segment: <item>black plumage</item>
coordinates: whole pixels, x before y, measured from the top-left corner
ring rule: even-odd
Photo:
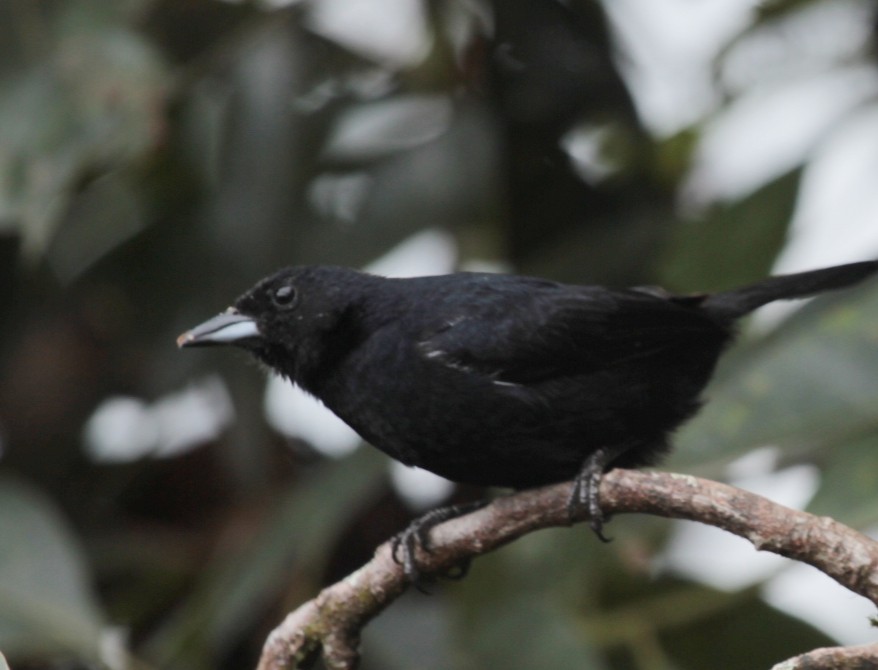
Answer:
[[[607,466],[640,466],[655,463],[667,450],[670,433],[698,410],[701,394],[722,351],[734,337],[736,319],[773,300],[803,297],[855,283],[878,271],[878,261],[869,261],[769,279],[738,289],[709,295],[675,296],[656,288],[613,289],[563,284],[529,277],[472,273],[392,280],[336,266],[289,267],[259,282],[226,312],[179,337],[180,346],[234,343],[323,401],[366,440],[400,462],[421,467],[458,482],[520,489],[577,478],[573,504],[588,504],[594,517],[592,526],[600,532],[597,484]]]

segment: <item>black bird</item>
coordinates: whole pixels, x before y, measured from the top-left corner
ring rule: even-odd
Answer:
[[[289,267],[260,281],[226,311],[178,337],[179,347],[233,343],[321,400],[371,444],[405,464],[418,466],[457,482],[520,489],[575,479],[571,511],[587,505],[593,529],[602,537],[598,487],[606,468],[652,465],[669,450],[669,434],[698,410],[700,394],[710,378],[720,354],[734,337],[736,320],[772,300],[799,298],[848,286],[878,271],[878,261],[868,261],[767,279],[739,289],[704,295],[673,295],[656,288],[613,289],[565,284],[529,277],[474,273],[400,279],[383,278],[336,266]],[[409,577],[418,576],[412,553],[417,542],[426,548],[428,528],[463,511],[453,506],[434,511],[414,523],[396,539]]]

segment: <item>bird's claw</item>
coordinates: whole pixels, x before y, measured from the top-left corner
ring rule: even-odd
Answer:
[[[575,478],[573,488],[567,504],[568,517],[571,523],[585,510],[587,514],[589,526],[596,536],[603,542],[610,542],[612,538],[608,538],[603,532],[604,525],[609,519],[603,512],[600,506],[599,490],[603,472],[599,470],[594,470],[588,462]]]
[[[423,577],[418,567],[416,559],[416,553],[419,548],[425,552],[430,553],[429,531],[432,527],[427,514],[412,521],[409,526],[394,536],[391,541],[391,554],[395,563],[402,566],[406,579],[420,590],[423,583]]]
[[[568,517],[572,523],[576,518],[580,516],[583,510],[587,512],[590,528],[602,542],[610,542],[613,538],[608,538],[603,532],[604,524],[610,521],[611,517],[603,512],[600,502],[600,486],[606,469],[609,464],[630,449],[630,445],[624,444],[615,447],[598,449],[585,460],[582,467],[575,477],[573,486],[567,506]]]
[[[477,501],[475,502],[448,506],[435,509],[412,521],[407,528],[395,535],[391,541],[391,555],[395,563],[402,566],[406,579],[421,591],[425,592],[424,587],[426,580],[417,563],[416,554],[419,549],[426,553],[432,553],[431,543],[429,534],[433,527],[447,520],[461,516],[484,506],[488,501]],[[462,579],[468,571],[470,560],[466,559],[439,576],[449,579]]]

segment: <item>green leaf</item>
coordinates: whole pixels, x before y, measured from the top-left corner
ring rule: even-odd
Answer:
[[[155,147],[161,138],[163,97],[165,93],[165,71],[157,51],[141,36],[124,23],[132,18],[111,6],[117,3],[70,3],[51,20],[51,38],[39,52],[43,57],[15,74],[0,81],[0,201],[0,226],[16,226],[22,235],[24,251],[32,256],[43,253],[81,186],[95,176],[129,164]]]
[[[822,475],[819,489],[809,504],[808,510],[814,514],[828,516],[851,526],[862,528],[878,522],[878,481],[875,476],[878,471],[878,434],[873,433],[860,438],[826,446],[813,456],[821,468]]]
[[[866,432],[878,424],[878,319],[878,285],[873,283],[830,296],[820,297],[795,315],[768,339],[755,343],[728,361],[717,382],[707,392],[709,402],[702,412],[680,432],[676,439],[679,461],[701,463],[714,459],[727,460],[753,447],[773,444],[810,452]]]
[[[145,224],[138,197],[134,184],[117,171],[94,180],[79,194],[65,219],[64,225],[58,229],[47,251],[47,256],[56,276],[64,282],[70,282],[105,255],[142,230]]]
[[[805,649],[830,643],[827,637],[814,628],[772,608],[761,600],[758,587],[730,593],[667,575],[655,575],[650,568],[651,551],[643,541],[643,533],[627,533],[628,518],[614,520],[614,544],[600,545],[584,528],[554,529],[529,535],[495,553],[477,558],[467,579],[449,588],[458,614],[455,622],[461,661],[456,667],[635,668],[639,670],[698,670],[712,666],[707,657],[723,658],[723,669],[768,667],[775,661]]]
[[[484,602],[480,616],[474,620],[472,625],[460,630],[461,652],[466,659],[462,667],[471,668],[500,667],[512,669],[545,667],[558,669],[587,667],[597,670],[605,667],[582,631],[575,613],[567,609],[550,593],[522,592],[510,587],[497,597]]]
[[[759,598],[756,589],[736,594],[727,594],[704,587],[690,587],[708,601],[727,602],[725,607],[703,617],[690,621],[688,626],[667,628],[660,636],[661,643],[680,670],[699,670],[712,667],[720,667],[724,670],[748,670],[771,667],[774,663],[816,647],[832,646],[833,640],[808,624],[772,608]],[[722,658],[721,665],[717,665],[717,658]],[[657,618],[661,618],[661,613],[657,612]]]
[[[547,530],[525,536],[497,552],[479,557],[473,564],[467,579],[453,587],[454,604],[457,609],[454,625],[461,661],[456,667],[476,669],[488,667],[523,668],[549,667],[557,669],[586,667],[596,670],[606,667],[596,650],[590,632],[582,624],[582,611],[594,611],[596,604],[594,592],[601,586],[599,557],[612,561],[614,552],[600,545],[581,528]]]
[[[798,192],[802,170],[797,169],[780,177],[739,201],[718,206],[701,220],[680,223],[672,228],[672,235],[661,261],[661,283],[669,289],[685,291],[708,291],[726,288],[760,279],[769,273],[774,260],[784,243]]]
[[[232,551],[222,550],[205,565],[202,577],[191,594],[150,643],[151,654],[163,667],[179,657],[204,658],[221,647],[224,640],[235,639],[235,634],[253,624],[268,602],[286,593],[292,580],[305,581],[304,586],[316,588],[320,572],[334,543],[350,518],[378,493],[386,473],[387,459],[370,448],[361,448],[345,460],[325,464],[307,483],[295,488],[274,503],[270,517],[263,520],[249,543]]]
[[[71,532],[57,511],[46,497],[21,481],[5,476],[0,481],[0,645],[7,653],[26,654],[42,657],[49,655],[72,655],[80,659],[97,660],[105,621],[88,584],[88,572],[83,555]]]

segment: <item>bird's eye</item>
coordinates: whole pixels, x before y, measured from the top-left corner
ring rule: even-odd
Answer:
[[[275,304],[277,306],[284,309],[288,309],[295,305],[297,293],[294,287],[290,285],[284,285],[275,290],[272,297]]]

